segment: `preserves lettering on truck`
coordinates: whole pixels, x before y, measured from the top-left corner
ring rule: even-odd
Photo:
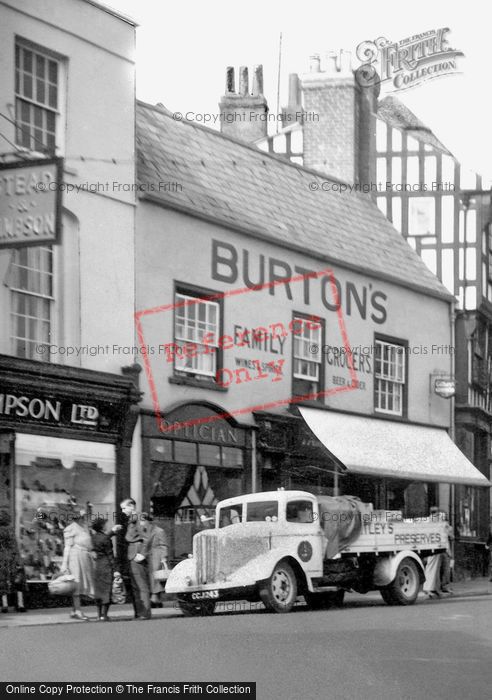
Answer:
[[[187,615],[212,615],[218,600],[235,600],[262,601],[269,611],[287,612],[292,609],[298,596],[303,595],[309,607],[318,608],[333,602],[341,604],[346,591],[366,592],[379,589],[385,603],[392,605],[409,605],[414,603],[425,577],[423,558],[434,553],[445,551],[448,537],[445,523],[431,518],[404,520],[400,511],[376,510],[352,496],[327,497],[300,491],[280,491],[250,494],[225,500],[217,505],[214,529],[205,530],[194,536],[192,556],[175,567],[171,572],[166,585],[166,592],[176,594],[180,608]]]

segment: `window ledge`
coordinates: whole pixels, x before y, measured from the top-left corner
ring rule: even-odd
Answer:
[[[228,388],[219,386],[212,381],[208,382],[201,381],[190,377],[183,377],[169,377],[168,379],[169,383],[177,385],[181,385],[190,386],[203,389],[225,393],[228,392]]]

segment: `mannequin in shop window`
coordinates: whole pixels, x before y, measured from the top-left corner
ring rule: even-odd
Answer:
[[[14,591],[16,595],[16,608],[17,612],[25,612],[24,597],[23,590],[25,583],[25,578],[15,536],[14,530],[11,526],[11,522],[10,515],[3,510],[0,514],[0,591],[2,604],[1,609],[2,613],[8,613],[9,597]]]

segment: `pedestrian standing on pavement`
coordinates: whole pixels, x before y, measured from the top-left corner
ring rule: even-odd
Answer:
[[[450,587],[451,583],[451,562],[453,558],[453,544],[454,536],[453,529],[448,520],[447,513],[441,512],[438,514],[445,524],[447,536],[446,548],[446,552],[442,553],[440,578],[441,576],[441,591],[447,593],[453,593]]]
[[[63,574],[71,574],[75,580],[75,590],[73,594],[73,608],[71,616],[74,620],[89,621],[88,617],[82,613],[80,607],[81,603],[80,599],[81,595],[94,598],[94,562],[91,555],[92,545],[91,536],[87,522],[86,510],[80,509],[70,515],[72,522],[64,528],[63,533],[65,544],[61,569]]]
[[[113,578],[120,573],[115,571],[112,537],[114,531],[109,534],[105,532],[107,521],[105,518],[99,517],[92,522],[92,552],[94,560],[94,596],[100,621],[109,621],[108,613],[111,601]]]
[[[146,513],[142,513],[140,517],[140,521],[142,528],[148,539],[148,546],[150,554],[149,569],[150,574],[151,596],[151,607],[158,607],[162,608],[162,603],[160,599],[160,595],[165,589],[165,581],[154,580],[154,573],[162,568],[162,564],[163,560],[167,562],[168,549],[167,538],[164,530],[156,525],[152,517]]]
[[[424,592],[428,598],[436,598],[440,597],[441,581],[440,575],[442,560],[441,552],[427,556],[425,570],[425,579],[423,587]],[[432,507],[430,510],[430,518],[435,519],[438,512],[437,507]]]
[[[128,517],[128,522],[125,537],[127,545],[127,556],[130,566],[130,580],[134,604],[135,618],[141,620],[151,618],[150,592],[149,556],[150,554],[147,533],[143,531],[134,499],[128,498],[121,502],[120,506],[122,511]]]
[[[5,511],[0,511],[0,583],[1,609],[2,613],[8,613],[8,598],[10,593],[16,591],[16,608],[17,612],[25,612],[23,592],[23,584],[25,579],[14,530],[11,526],[11,519],[9,514]]]

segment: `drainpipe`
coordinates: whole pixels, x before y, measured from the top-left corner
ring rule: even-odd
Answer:
[[[452,527],[454,533],[455,527],[455,484],[450,484],[450,497],[449,512],[450,524]],[[450,305],[450,331],[451,335],[450,342],[452,348],[456,350],[455,327],[455,301],[452,301]],[[450,426],[450,436],[454,443],[456,438],[455,427],[455,395],[453,395],[450,400],[450,417],[451,421]],[[455,352],[450,352],[450,376],[456,380],[455,375],[455,367],[456,361]]]

